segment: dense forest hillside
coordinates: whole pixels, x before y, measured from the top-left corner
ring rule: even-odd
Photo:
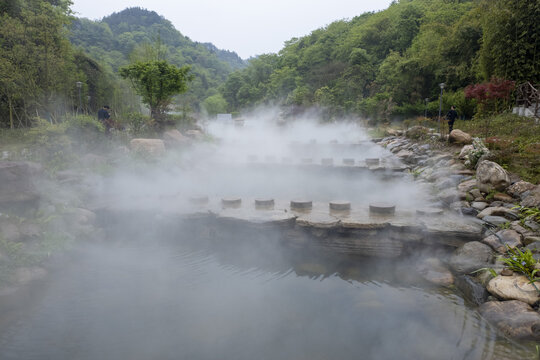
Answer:
[[[116,72],[118,68],[125,65],[134,60],[147,60],[154,57],[162,58],[178,66],[190,65],[194,79],[190,85],[188,93],[182,96],[188,98],[192,106],[197,106],[199,101],[215,93],[217,87],[223,83],[232,71],[245,67],[245,63],[236,53],[219,49],[209,43],[198,43],[191,40],[175,29],[171,22],[154,12],[139,8],[129,8],[106,17],[99,21],[93,21],[86,19],[75,19],[71,28],[70,39],[73,44],[80,48],[92,58],[105,64],[112,71]]]
[[[419,115],[424,112],[426,99],[432,114],[438,109],[439,83],[445,83],[445,107],[455,103],[462,115],[472,116],[475,103],[465,99],[463,89],[470,84],[489,80],[494,77],[521,82],[525,81],[540,82],[540,1],[490,0],[403,0],[394,2],[387,10],[375,13],[366,13],[346,21],[337,21],[306,36],[289,40],[279,54],[267,54],[251,60],[248,67],[231,75],[220,92],[232,110],[269,103],[303,106],[321,105],[328,109],[331,115],[352,112],[373,118],[387,118],[398,115]]]
[[[134,94],[130,84],[116,75],[119,67],[138,60],[164,59],[178,66],[190,65],[193,80],[189,85],[189,91],[183,95],[180,104],[184,112],[192,110],[197,111],[202,100],[217,94],[217,89],[233,70],[245,67],[244,61],[235,53],[218,49],[211,44],[194,42],[177,31],[170,22],[154,12],[138,8],[131,8],[96,21],[73,18],[69,0],[2,0],[0,4],[0,127],[27,127],[35,123],[39,117],[51,123],[60,122],[66,115],[74,113],[94,113],[104,104],[112,105],[116,114],[126,114],[140,109],[140,101]]]

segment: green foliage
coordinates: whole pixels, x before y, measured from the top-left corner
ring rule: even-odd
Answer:
[[[337,21],[306,36],[289,40],[277,56],[269,55],[250,61],[248,67],[231,75],[220,90],[233,111],[263,103],[308,106],[323,106],[333,114],[353,112],[376,121],[389,121],[396,117],[404,118],[422,115],[425,110],[425,99],[428,99],[428,116],[438,116],[439,83],[444,82],[443,114],[454,104],[460,116],[470,118],[475,114],[477,102],[465,98],[463,89],[469,84],[489,80],[493,76],[517,81],[528,80],[538,83],[538,44],[540,33],[537,18],[539,5],[530,1],[518,2],[511,0],[450,1],[446,0],[410,0],[395,2],[385,11],[364,14],[349,21]],[[516,44],[506,44],[512,36]],[[491,23],[492,9],[497,18]]]
[[[538,222],[540,221],[540,209],[536,208],[532,208],[521,206],[517,206],[512,209],[516,209],[520,211],[520,217],[524,220],[528,218]]]
[[[483,0],[480,7],[485,14],[482,18],[483,36],[483,45],[480,51],[480,63],[484,78],[488,79],[493,76],[502,77],[520,82],[527,81],[540,82],[540,67],[538,60],[540,45],[540,25],[538,21],[540,17],[540,1],[492,0]]]
[[[236,53],[219,49],[209,43],[196,43],[176,30],[171,22],[154,12],[140,8],[133,7],[108,16],[99,21],[93,21],[86,19],[76,19],[71,28],[70,39],[73,44],[80,48],[93,59],[99,61],[112,74],[122,67],[137,61],[165,60],[176,66],[190,65],[194,78],[189,88],[183,97],[189,100],[191,108],[198,109],[201,101],[215,93],[215,89],[221,85],[232,71],[243,68],[246,64]]]
[[[508,257],[501,257],[501,260],[507,265],[509,269],[522,274],[526,276],[530,281],[530,283],[534,283],[540,279],[536,275],[538,271],[536,268],[537,262],[534,258],[532,253],[530,249],[523,251],[518,248],[513,248],[507,247],[507,253]],[[540,294],[540,290],[537,290]]]
[[[487,135],[486,144],[492,152],[493,160],[503,166],[509,171],[517,174],[524,180],[537,184],[540,180],[540,145],[540,125],[536,123],[534,119],[524,117],[509,113],[504,113],[498,115],[489,117],[490,124]],[[458,120],[454,127],[467,132],[474,136],[486,137],[486,127],[483,119],[475,119],[466,121]]]
[[[130,80],[138,95],[142,96],[142,101],[150,107],[151,117],[155,119],[158,123],[162,123],[167,109],[173,100],[173,96],[187,91],[187,83],[193,78],[189,73],[191,67],[187,66],[179,68],[163,60],[156,61],[138,62],[120,69],[119,73],[122,77]]]
[[[228,104],[221,94],[216,94],[209,97],[204,100],[202,105],[205,110],[209,116],[214,116],[219,113],[226,113]]]

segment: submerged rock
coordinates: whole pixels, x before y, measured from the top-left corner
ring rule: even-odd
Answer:
[[[481,315],[494,325],[507,336],[514,339],[529,340],[540,340],[540,315],[524,302],[514,300],[512,301],[502,301],[504,302],[494,301],[486,302],[479,307],[479,311]]]
[[[437,285],[446,286],[451,286],[454,282],[454,277],[450,271],[439,259],[435,258],[426,258],[417,264],[416,269],[422,277],[427,281]]]

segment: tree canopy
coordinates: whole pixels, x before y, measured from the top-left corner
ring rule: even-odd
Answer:
[[[164,120],[164,115],[174,96],[187,91],[187,84],[193,77],[189,74],[190,66],[184,66],[180,68],[170,64],[164,60],[156,60],[158,61],[137,62],[128,66],[120,68],[119,73],[123,78],[129,79],[132,83],[136,93],[142,97],[142,101],[150,107],[151,116],[159,122]]]
[[[493,0],[402,0],[393,2],[387,9],[376,13],[366,13],[348,20],[337,21],[306,36],[289,40],[278,54],[267,54],[251,60],[248,67],[231,74],[220,90],[232,110],[263,104],[278,103],[288,105],[323,106],[333,114],[352,112],[370,117],[383,118],[394,115],[418,115],[424,112],[426,97],[431,111],[438,107],[439,83],[445,83],[445,107],[452,101],[464,115],[472,116],[470,101],[465,98],[463,88],[473,83],[488,81],[493,77],[511,80],[518,83],[523,81],[540,82],[539,50],[540,40],[540,1]]]

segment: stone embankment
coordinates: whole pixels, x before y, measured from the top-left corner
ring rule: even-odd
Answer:
[[[489,160],[489,153],[478,139],[474,139],[458,130],[454,130],[451,139],[463,148],[451,147],[444,151],[434,151],[429,144],[420,143],[410,139],[422,137],[436,141],[439,136],[424,128],[414,128],[405,134],[395,134],[378,142],[411,166],[411,172],[417,175],[418,181],[432,184],[437,189],[440,200],[449,208],[468,217],[481,220],[484,224],[484,230],[481,238],[461,245],[448,260],[447,264],[455,276],[455,286],[473,303],[479,305],[479,311],[486,319],[494,324],[506,335],[513,338],[540,340],[540,316],[538,309],[540,302],[540,284],[533,283],[523,274],[514,272],[506,267],[500,256],[514,256],[507,253],[509,249],[517,248],[521,251],[531,251],[538,264],[540,257],[540,225],[532,213],[537,212],[540,205],[540,186],[526,182],[508,173],[498,164]],[[523,206],[529,210],[528,216],[522,214]],[[463,165],[468,164],[471,170]],[[482,270],[488,268],[493,271]]]

